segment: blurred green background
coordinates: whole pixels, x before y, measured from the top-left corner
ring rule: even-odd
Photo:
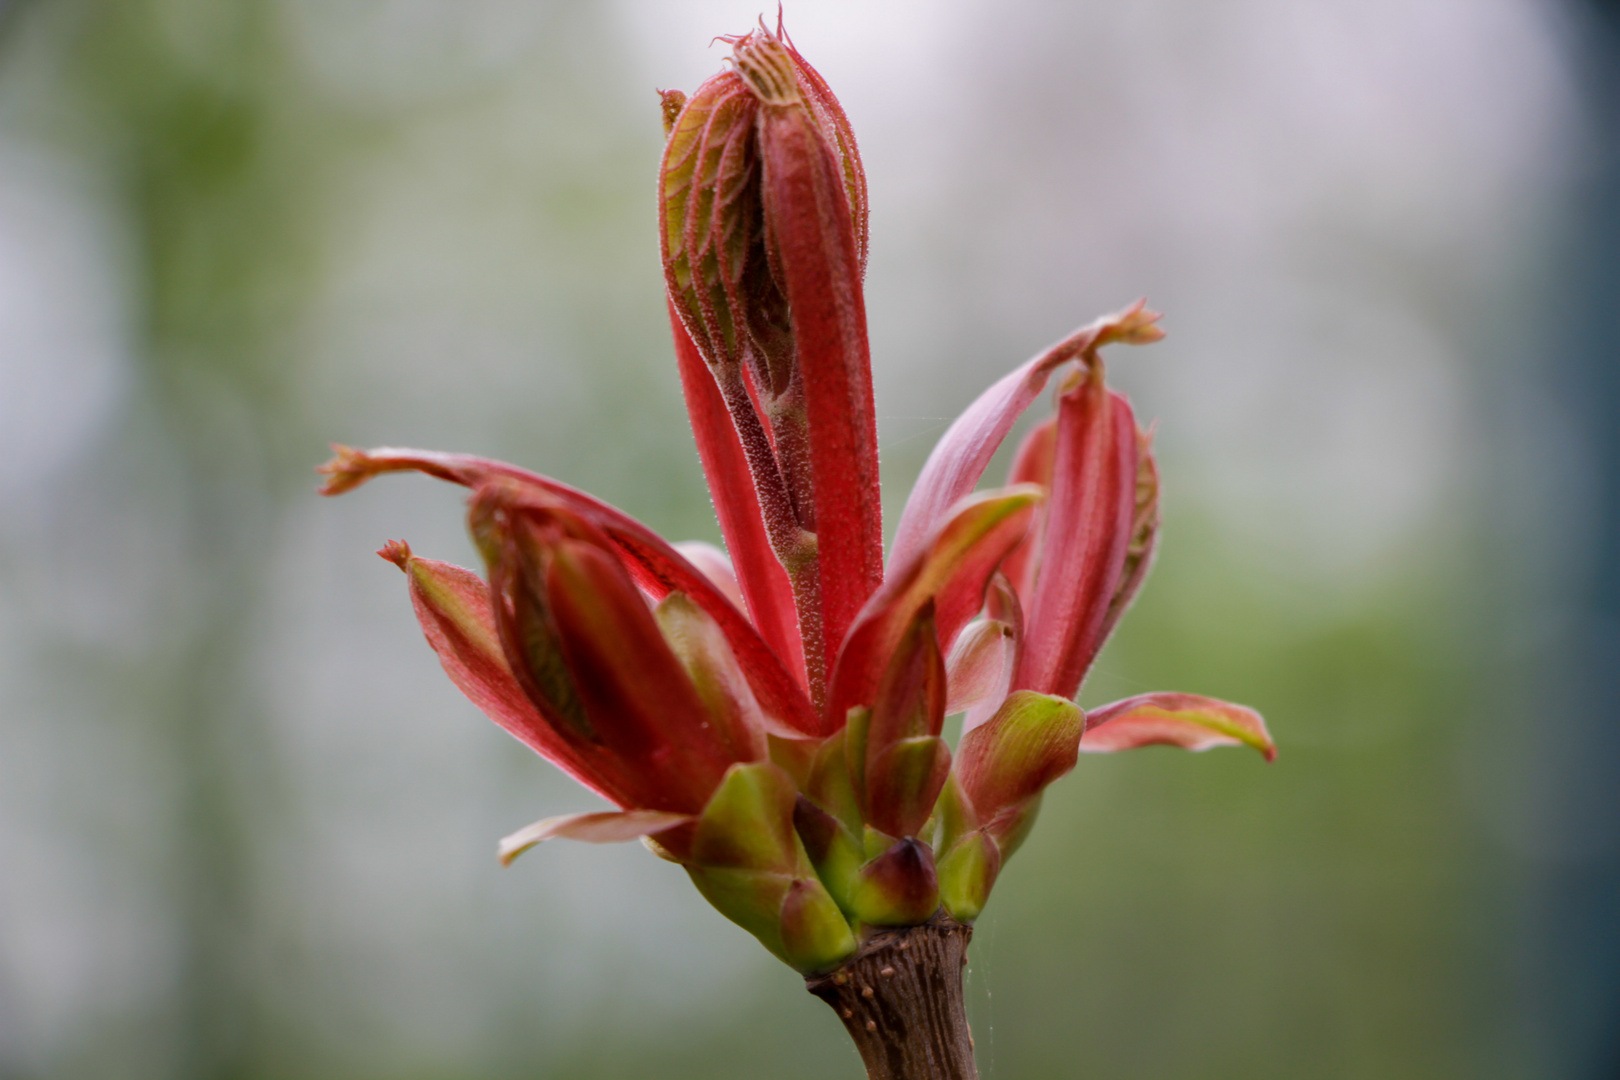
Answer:
[[[395,536],[427,555],[473,565],[457,491],[424,479],[388,479],[336,502],[312,494],[326,442],[428,446],[504,457],[593,491],[674,538],[718,538],[680,402],[663,307],[652,201],[661,137],[655,87],[695,87],[760,11],[737,0],[15,0],[0,7],[0,1078],[856,1078],[860,1067],[833,1015],[749,938],[706,907],[679,871],[639,849],[549,846],[500,871],[494,841],[529,820],[595,803],[477,714],[445,680],[416,629],[398,572],[370,553]],[[787,28],[842,98],[861,140],[873,201],[869,307],[890,523],[935,437],[980,388],[1055,337],[1142,294],[1167,315],[1163,345],[1111,353],[1110,372],[1157,428],[1167,516],[1159,566],[1081,696],[1086,705],[1153,688],[1208,693],[1260,707],[1282,748],[1274,766],[1237,751],[1088,758],[1057,788],[978,926],[968,988],[986,1078],[1608,1077],[1620,1074],[1615,685],[1619,668],[1617,132],[1612,4],[1526,0],[1321,0],[1281,3],[796,0]]]

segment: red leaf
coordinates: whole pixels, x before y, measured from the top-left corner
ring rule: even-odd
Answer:
[[[757,119],[766,225],[791,314],[798,361],[805,388],[821,590],[823,641],[829,666],[858,611],[882,580],[882,531],[876,429],[859,256],[842,167],[810,110],[801,102],[779,106],[765,102]]]
[[[1072,698],[1102,642],[1105,619],[1122,578],[1134,521],[1138,442],[1134,419],[1125,397],[1107,390],[1099,362],[1061,400],[1051,490],[1045,510],[1045,527],[1034,584],[1028,600],[1027,636],[1015,687]]]
[[[691,596],[722,627],[765,713],[795,730],[811,734],[827,734],[803,690],[749,620],[709,580],[653,531],[615,508],[571,486],[503,462],[466,455],[393,448],[365,451],[335,445],[336,456],[319,470],[330,478],[321,493],[334,496],[356,488],[378,474],[413,470],[472,488],[494,479],[507,479],[560,500],[569,508],[593,521],[614,543],[636,583],[658,600],[676,590]]]
[[[563,538],[552,545],[546,585],[562,648],[579,697],[605,750],[634,767],[644,782],[637,807],[692,813],[700,812],[734,758],[716,734],[707,712],[685,672],[669,648],[643,598],[617,560],[585,541]]]
[[[380,553],[406,572],[413,606],[424,634],[451,680],[472,703],[504,729],[585,786],[622,807],[635,804],[634,787],[616,774],[611,762],[593,761],[588,751],[564,735],[565,726],[544,717],[510,670],[496,630],[487,585],[471,571],[443,562],[415,557],[403,542],[394,541]]]
[[[770,546],[749,466],[730,414],[709,369],[671,307],[671,319],[683,391],[697,446],[719,522],[748,610],[763,639],[792,672],[801,687],[805,686],[804,664],[792,592],[788,577]]]

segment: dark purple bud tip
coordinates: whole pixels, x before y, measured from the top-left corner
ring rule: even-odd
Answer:
[[[940,892],[932,851],[928,846],[913,838],[901,839],[861,869],[852,892],[852,907],[859,920],[871,925],[886,926],[921,924],[931,918],[940,905]]]

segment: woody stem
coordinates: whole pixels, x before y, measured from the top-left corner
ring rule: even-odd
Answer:
[[[863,1060],[869,1080],[977,1080],[972,1041],[966,1018],[963,994],[963,972],[972,929],[941,914],[927,924],[879,931],[850,959],[834,972],[805,979],[810,992],[830,1004],[845,1026]]]

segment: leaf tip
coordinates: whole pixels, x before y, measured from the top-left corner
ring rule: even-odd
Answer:
[[[682,90],[660,90],[656,91],[659,95],[664,132],[666,140],[673,131],[676,121],[686,104],[687,96]]]
[[[1138,300],[1115,317],[1112,331],[1108,336],[1109,341],[1131,344],[1149,344],[1163,339],[1167,332],[1157,324],[1163,317],[1161,313],[1148,308],[1145,297]]]
[[[409,572],[409,563],[414,556],[407,542],[403,540],[389,540],[375,553],[380,557],[396,565],[404,572]]]
[[[369,455],[364,451],[339,443],[330,444],[334,457],[316,468],[316,472],[327,478],[318,490],[319,495],[334,496],[346,493],[364,484],[373,474]]]
[[[514,834],[502,839],[497,846],[497,858],[500,865],[504,868],[510,867],[516,858],[537,845],[538,841],[524,839],[523,834]]]

